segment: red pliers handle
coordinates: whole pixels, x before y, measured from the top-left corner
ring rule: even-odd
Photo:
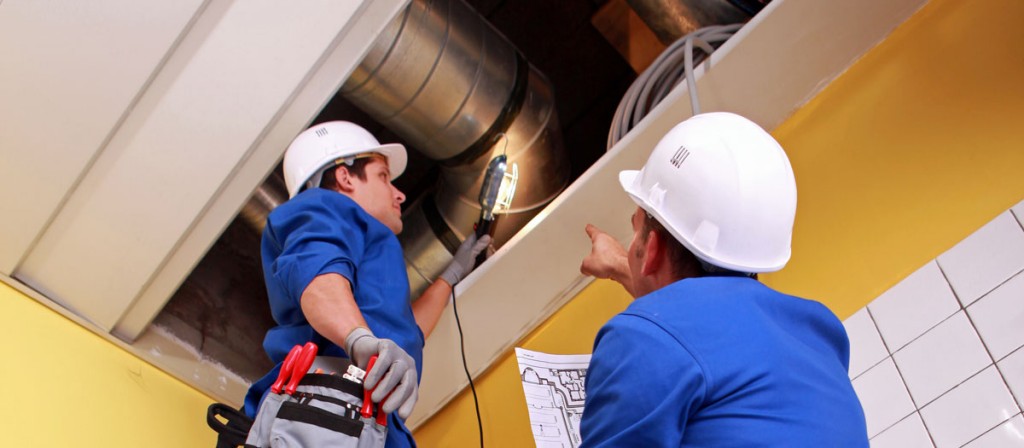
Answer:
[[[301,352],[303,347],[299,345],[295,345],[289,352],[281,366],[278,377],[271,387],[271,391],[276,394],[279,394],[291,375],[293,371],[295,363]]]
[[[360,413],[363,418],[368,418],[372,416],[372,403],[371,396],[374,389],[370,389],[366,388],[364,383],[364,391],[363,404]],[[376,419],[376,424],[383,426],[387,426],[387,414],[384,413],[382,409],[383,404],[382,403],[378,405],[378,411]],[[372,369],[377,359],[377,355],[373,355],[369,361],[366,369],[367,375]]]

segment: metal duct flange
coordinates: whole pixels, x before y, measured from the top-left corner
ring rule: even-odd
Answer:
[[[404,249],[414,298],[430,283],[451,260],[451,251],[470,232],[480,213],[477,199],[489,159],[504,152],[509,162],[519,164],[520,180],[509,214],[500,216],[494,225],[495,247],[499,247],[567,186],[569,172],[549,81],[526,61],[510,43],[467,4],[459,0],[415,0],[391,22],[340,91],[342,95],[441,165],[441,181],[435,192],[410,205],[403,216],[404,230],[399,237]]]
[[[769,0],[655,0],[627,0],[628,4],[654,33],[663,44],[668,45],[682,37],[700,28],[712,25],[740,23],[745,22],[765,5]]]

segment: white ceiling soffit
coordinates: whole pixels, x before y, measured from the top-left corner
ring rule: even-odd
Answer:
[[[691,115],[688,94],[681,86],[635,128],[482,267],[458,285],[458,300],[470,371],[476,376],[505,354],[518,341],[557,310],[591,280],[579,274],[579,263],[591,248],[583,227],[591,222],[627,244],[632,231],[628,219],[635,206],[622,191],[616,178],[620,169],[639,169],[660,137],[675,124]],[[855,2],[823,2],[819,0],[775,0],[712,56],[710,70],[697,69],[699,99],[703,111],[732,111],[749,117],[767,129],[773,129],[925,3],[921,0],[867,0]],[[435,413],[468,384],[462,369],[457,331],[452,313],[446,311],[427,343],[419,401],[409,423],[414,428]]]
[[[6,98],[0,109],[0,186],[13,206],[0,221],[0,269],[77,313],[103,331],[113,331],[130,341],[139,335],[277,161],[292,137],[302,130],[342,84],[377,35],[406,2],[402,0],[348,1],[318,0],[295,4],[270,0],[147,2],[105,0],[88,2],[8,0],[0,4],[1,97]]]
[[[0,124],[0,187],[5,193],[3,218],[0,222],[0,273],[11,274],[76,182],[105,144],[108,137],[180,35],[203,6],[202,0],[151,3],[128,0],[119,1],[105,0],[92,2],[85,8],[78,2],[44,2],[29,0],[6,0],[0,7],[0,77]]]

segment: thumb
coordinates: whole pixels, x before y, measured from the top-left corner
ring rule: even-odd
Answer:
[[[585,231],[592,241],[599,235],[603,233],[599,228],[591,224],[586,224]]]
[[[491,236],[485,234],[476,241],[473,246],[473,251],[472,251],[474,255],[478,254],[484,249],[489,246],[492,240]]]

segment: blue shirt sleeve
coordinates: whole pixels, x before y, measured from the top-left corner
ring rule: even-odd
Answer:
[[[310,202],[300,209],[268,218],[263,244],[273,248],[278,252],[265,275],[271,275],[284,286],[290,300],[297,305],[304,290],[315,277],[328,273],[339,273],[355,286],[357,279],[356,267],[360,265],[365,247],[368,221],[358,211],[356,205],[324,199]]]
[[[656,324],[639,316],[623,314],[614,318],[602,328],[597,337],[586,380],[586,401],[581,423],[582,447],[616,447],[620,446],[679,447],[688,419],[698,409],[706,394],[707,382],[699,364],[682,343]]]

